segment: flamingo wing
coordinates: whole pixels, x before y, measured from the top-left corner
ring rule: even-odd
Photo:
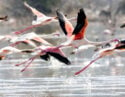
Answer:
[[[28,2],[24,2],[24,5],[29,9],[33,12],[32,13],[38,17],[44,17],[45,15],[36,9],[32,7],[28,4],[26,3]]]
[[[115,48],[116,49],[125,50],[125,45],[122,45]]]
[[[46,55],[40,55],[40,58],[46,61],[50,60],[50,57],[48,53],[44,54]]]
[[[73,35],[75,35],[75,39],[73,40],[79,40],[83,38],[84,38],[85,31],[88,24],[88,21],[85,13],[83,9],[80,9],[78,13],[77,20],[77,24],[73,32]]]
[[[116,45],[115,49],[120,50],[125,50],[125,40],[123,40],[119,41],[120,42]]]
[[[47,41],[43,39],[38,36],[37,38],[37,36],[32,39],[31,40],[41,43],[43,43],[45,45],[53,45]]]
[[[62,29],[65,35],[69,36],[70,37],[71,36],[74,29],[73,25],[72,25],[62,12],[61,12],[58,10],[56,11],[59,22],[60,26]]]
[[[120,28],[124,28],[125,27],[125,23],[121,25]]]
[[[64,64],[70,65],[71,63],[68,59],[67,57],[60,55],[62,54],[51,52],[47,52],[47,53],[55,58],[61,62],[66,63]]]
[[[31,53],[35,51],[31,49],[30,49],[25,49],[20,51],[23,53]]]

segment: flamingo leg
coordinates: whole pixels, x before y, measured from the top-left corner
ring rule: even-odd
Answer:
[[[20,43],[22,42],[16,42],[9,45],[13,47],[14,47]]]
[[[17,35],[22,33],[35,27],[42,26],[42,24],[37,24],[35,25],[34,25],[27,27],[26,28],[19,31],[13,33]]]
[[[93,63],[102,57],[103,56],[100,56],[98,57],[90,62],[90,63],[83,68],[74,74],[76,75],[80,74],[82,72],[86,69]]]
[[[36,57],[37,56],[33,57],[32,57],[30,61],[24,68],[24,69],[21,70],[21,72],[25,71],[31,64]]]
[[[25,64],[32,60],[33,57],[29,58],[28,60],[21,63],[15,65],[15,66],[19,66],[23,64]]]
[[[40,24],[32,25],[28,27],[26,27],[26,28],[16,32],[12,32],[17,35],[22,33],[33,28],[41,26],[50,21],[47,20],[45,21],[44,22]]]

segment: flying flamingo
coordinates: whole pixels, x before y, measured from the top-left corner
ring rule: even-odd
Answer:
[[[7,46],[0,49],[0,60],[2,60],[8,55],[15,53],[30,53],[30,50],[20,50],[14,47],[10,46]]]
[[[36,9],[32,7],[28,4],[26,3],[28,2],[24,2],[24,4],[27,8],[31,10],[34,15],[37,16],[36,20],[33,20],[32,22],[32,26],[30,26],[22,30],[16,32],[12,32],[15,34],[19,34],[24,32],[35,27],[37,27],[48,24],[54,21],[58,21],[55,19],[58,17],[50,17],[45,15],[41,12],[40,12]]]
[[[0,35],[0,42],[5,41],[9,41],[11,43],[10,46],[15,46],[19,44],[20,43],[28,44],[29,45],[33,47],[34,47],[38,46],[34,43],[34,41],[40,43],[44,45],[53,45],[40,37],[40,36],[33,32],[30,33],[24,34],[19,36],[11,35]]]
[[[109,42],[114,41],[112,40],[100,42],[94,42],[87,40],[87,38],[85,36],[85,32],[88,25],[88,21],[85,13],[83,9],[84,8],[81,8],[78,13],[77,19],[77,23],[75,28],[73,28],[73,26],[68,20],[63,13],[58,10],[57,11],[57,15],[59,22],[60,26],[65,34],[66,36],[67,34],[68,40],[60,45],[65,46],[71,46],[77,48],[83,45],[84,45],[84,50],[85,48],[85,44],[87,48],[90,47],[101,46],[99,45],[105,44]]]
[[[33,41],[39,42],[38,43],[42,43],[43,45],[53,45],[45,40],[43,39],[39,36],[36,33],[32,32],[31,33],[24,34],[18,37],[13,37],[13,38],[12,37],[10,41],[12,43],[11,46],[14,46],[20,43],[24,43],[25,44],[31,45],[32,47],[36,47],[37,45]],[[32,40],[34,40],[32,41]]]
[[[53,47],[47,46],[41,45],[43,46],[40,46],[36,48],[33,50],[29,50],[29,52],[32,52],[36,55],[28,59],[28,61],[25,61],[21,63],[15,65],[18,66],[24,64],[26,64],[27,62],[27,64],[24,69],[21,70],[22,73],[24,71],[28,68],[26,67],[30,67],[29,66],[32,62],[32,61],[38,57],[39,57],[47,61],[51,58],[49,57],[52,56],[61,62],[66,64],[67,65],[71,64],[71,63],[67,57],[65,55],[60,48],[61,47]],[[28,50],[27,51],[28,53]]]
[[[45,23],[47,23],[53,21],[57,21],[56,18],[58,17],[51,17],[47,16],[41,12],[40,12],[36,9],[32,7],[28,4],[26,3],[28,2],[24,2],[24,4],[27,8],[31,10],[34,15],[37,16],[36,20],[34,20],[32,21],[32,25],[40,24],[44,22]]]
[[[97,57],[93,60],[87,65],[83,68],[74,74],[76,75],[80,74],[82,72],[87,69],[90,65],[99,59],[104,57],[107,56],[114,54],[114,53],[125,52],[125,40],[117,40],[109,44],[112,45],[110,47],[99,50],[95,55],[94,53],[94,57]]]
[[[41,12],[40,12],[36,9],[32,7],[28,4],[25,2],[24,3],[24,4],[27,8],[31,10],[34,15],[37,16],[36,20],[33,20],[32,22],[32,26],[30,26],[26,28],[16,32],[12,32],[15,34],[20,34],[35,27],[43,26],[44,25],[48,24],[52,22],[58,22],[57,17],[57,16],[52,17],[48,16],[47,16]],[[74,17],[71,18],[67,20],[73,20],[73,21],[77,19]]]
[[[0,35],[0,42],[7,41],[11,43],[10,46],[14,46],[13,47],[19,44],[20,43],[22,43],[30,45],[33,47],[36,47],[36,44],[30,40],[23,37],[24,38],[16,37],[18,36],[6,35],[2,36],[4,35]]]

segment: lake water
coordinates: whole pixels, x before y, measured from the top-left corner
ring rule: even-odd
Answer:
[[[86,65],[90,61],[93,54],[93,49],[88,50],[79,52],[75,55],[69,55],[70,50],[66,50],[64,51],[68,56],[72,63],[71,65],[67,66],[66,65],[61,63],[54,59],[52,59],[48,62],[46,62],[40,59],[39,58],[34,61],[33,62],[29,68],[24,72],[20,72],[22,68],[26,65],[24,64],[21,66],[17,67],[14,65],[27,59],[28,59],[28,56],[22,56],[22,57],[18,55],[18,60],[17,57],[12,55],[6,59],[1,61],[0,64],[0,97],[124,97],[125,95],[125,67],[123,63],[124,63],[125,58],[123,57],[108,57],[101,59],[94,63],[86,70],[79,75],[75,76],[74,75],[75,71],[76,72]],[[93,26],[95,31],[91,34],[94,35],[98,33],[99,33],[98,35],[102,36],[98,38],[104,40],[108,37],[104,37],[100,32],[103,28],[98,29],[98,25],[97,23],[95,27],[93,23],[91,30]],[[88,38],[93,40],[94,37],[91,38],[91,35],[89,35]],[[116,36],[113,37],[117,37],[117,34]],[[89,28],[88,31],[89,33]]]
[[[75,76],[74,77],[74,73],[84,66],[89,62],[89,60],[80,58],[79,59],[74,57],[74,60],[72,57],[72,65],[68,66],[65,65],[53,59],[52,60],[51,62],[46,62],[39,59],[36,59],[28,69],[24,72],[20,72],[20,71],[24,66],[24,65],[19,67],[13,66],[19,62],[20,62],[26,59],[22,59],[16,60],[14,59],[8,60],[3,60],[0,64],[0,97],[121,97],[125,96],[125,73],[124,68],[125,66],[122,64],[112,64],[112,62],[107,59],[103,59],[95,63],[85,71],[79,75]],[[111,61],[115,60],[113,57]]]

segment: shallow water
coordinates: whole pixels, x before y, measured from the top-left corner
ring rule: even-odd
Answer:
[[[79,75],[74,77],[74,73],[84,66],[87,63],[85,62],[90,60],[84,59],[84,61],[81,57],[81,59],[70,60],[74,63],[73,64],[69,66],[62,64],[55,60],[52,61],[54,62],[46,62],[39,59],[36,59],[28,69],[24,72],[20,72],[24,65],[19,67],[15,67],[14,65],[24,59],[17,60],[13,59],[9,60],[3,60],[0,65],[0,77],[1,75],[0,84],[0,96],[3,97],[123,97],[125,94],[125,78],[124,73],[125,75],[124,69],[124,65],[120,64],[122,65],[117,66],[117,64],[111,64],[111,61],[108,65],[101,64],[103,60],[98,61],[85,71]]]

